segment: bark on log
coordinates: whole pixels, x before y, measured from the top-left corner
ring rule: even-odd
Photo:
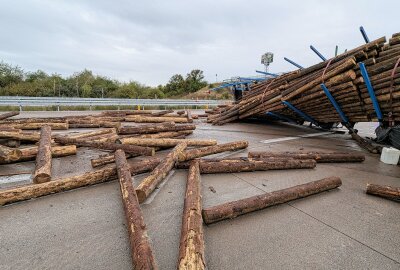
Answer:
[[[229,151],[235,151],[241,149],[247,148],[248,146],[248,142],[246,141],[235,141],[237,142],[232,142],[218,145],[205,147],[194,149],[187,150],[183,152],[179,156],[179,161],[184,161],[193,159],[205,156],[224,152]]]
[[[184,143],[181,143],[174,147],[174,148],[158,166],[152,171],[150,175],[145,178],[136,189],[138,197],[140,203],[144,202],[147,197],[153,192],[156,187],[168,174],[174,166],[178,159],[179,154],[188,146]]]
[[[369,194],[381,197],[399,202],[400,202],[400,187],[385,186],[373,184],[367,184],[366,191],[367,194]]]
[[[283,203],[297,199],[302,198],[339,187],[342,183],[340,178],[336,177],[330,177],[308,183],[264,194],[251,197],[244,199],[226,203],[212,207],[203,210],[203,219],[206,224],[214,223],[226,219],[231,219],[244,214],[263,209],[267,207]]]
[[[5,163],[9,163],[17,160],[20,159],[20,158],[22,154],[20,150],[18,149],[12,148],[2,145],[0,145],[0,164]]]
[[[51,148],[52,158],[65,157],[65,156],[74,155],[78,152],[75,145],[67,145],[65,146],[52,146]],[[35,160],[38,152],[38,147],[34,146],[35,147],[22,148],[20,149],[22,154],[21,153],[21,158],[17,161],[26,161]]]
[[[106,129],[93,131],[87,132],[82,132],[74,134],[66,134],[65,136],[72,139],[86,138],[101,135],[113,133],[116,133],[116,129],[112,128],[110,129]]]
[[[147,230],[139,204],[135,190],[132,183],[132,178],[129,166],[124,153],[122,149],[115,152],[115,160],[119,181],[122,198],[129,236],[131,249],[131,253],[134,269],[157,269],[157,267],[149,241]]]
[[[91,164],[93,168],[101,166],[115,162],[115,158],[114,154],[107,154],[109,155],[104,155],[94,159],[91,159]],[[136,155],[126,154],[126,158],[127,158],[135,157],[139,155]]]
[[[173,122],[164,122],[166,123],[152,124],[136,126],[124,126],[118,129],[118,134],[148,134],[161,132],[170,131],[175,131],[173,130],[175,127],[175,123]]]
[[[41,134],[39,142],[38,151],[36,158],[35,170],[33,174],[33,183],[37,184],[51,181],[51,172],[52,158],[51,147],[52,149],[51,142],[51,127],[46,125],[41,128]]]
[[[20,147],[20,143],[21,144],[19,140],[7,139],[0,139],[0,144],[5,146],[13,148],[17,148]]]
[[[16,128],[24,130],[34,130],[41,129],[41,127],[45,125],[49,126],[54,130],[67,130],[69,127],[68,123],[66,122],[53,123],[49,122],[43,123],[38,123],[34,122],[32,123],[19,123],[15,124],[11,123],[7,124]],[[0,125],[4,125],[6,124],[2,124]]]
[[[0,114],[0,120],[3,120],[9,118],[13,116],[19,115],[19,112],[17,111],[13,111],[15,112],[11,112]]]
[[[188,174],[182,220],[180,244],[179,254],[178,269],[183,270],[196,269],[201,270],[206,268],[204,254],[204,239],[202,215],[201,189],[200,180],[200,175],[199,162],[195,160],[191,162]]]
[[[333,152],[329,153],[317,152],[249,152],[248,155],[249,158],[260,158],[258,159],[267,158],[281,158],[304,159],[313,159],[317,161],[315,162],[321,163],[344,162],[361,162],[365,160],[365,155],[356,153],[342,152]]]
[[[126,145],[113,143],[103,142],[89,141],[82,139],[74,139],[58,137],[54,139],[57,143],[64,144],[73,144],[79,146],[90,147],[105,150],[109,150],[114,151],[118,149],[121,149],[128,153],[133,154],[137,154],[149,156],[154,156],[155,152],[154,148],[145,147],[132,145]]]
[[[176,123],[187,123],[190,121],[186,118],[180,117],[160,117],[140,116],[136,115],[134,116],[126,117],[125,120],[127,122],[146,123],[159,123],[168,122],[172,121]]]
[[[129,138],[122,138],[117,140],[118,143],[124,144],[144,146],[153,147],[170,147],[178,145],[180,143],[186,143],[188,147],[189,146],[209,146],[216,145],[218,141],[214,140],[208,140],[186,139],[180,139],[162,138],[156,139],[158,138],[135,138],[131,137]]]
[[[15,139],[15,140],[26,141],[36,142],[39,141],[40,137],[40,133],[34,132],[35,133],[29,132],[30,133],[26,132],[10,131],[0,131],[0,138]]]
[[[4,190],[0,191],[0,205],[4,205],[7,204],[39,197],[86,186],[105,182],[113,180],[117,178],[117,171],[115,166],[111,166],[109,167],[75,176],[51,181],[49,182],[38,184],[28,185],[12,189]],[[152,170],[159,164],[159,159],[155,158],[151,158],[145,160],[133,162],[129,162],[130,166],[130,170],[132,174],[137,174],[147,172]]]
[[[193,130],[181,130],[183,131],[178,131],[162,132],[151,134],[144,134],[137,137],[141,138],[173,138],[183,136],[187,136],[193,134]]]

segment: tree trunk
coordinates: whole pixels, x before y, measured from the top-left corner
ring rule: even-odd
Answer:
[[[218,145],[205,147],[194,149],[187,150],[182,153],[179,157],[179,161],[185,161],[205,156],[224,152],[229,151],[235,151],[241,149],[247,148],[248,146],[248,142],[246,141],[235,141],[237,142],[232,142]]]
[[[19,115],[19,112],[17,111],[13,112],[11,112],[0,114],[0,120],[3,120],[9,118],[13,116]]]
[[[368,194],[375,195],[381,197],[399,202],[400,202],[400,187],[385,186],[372,184],[367,184],[366,193]]]
[[[20,158],[22,154],[20,150],[18,149],[12,148],[2,145],[0,145],[0,164],[9,163],[17,160],[20,159]]]
[[[38,151],[36,158],[35,170],[33,174],[33,183],[37,184],[51,181],[51,167],[52,163],[51,140],[51,127],[46,125],[41,128],[41,134],[39,142]]]
[[[343,162],[361,162],[365,160],[365,156],[363,154],[344,152],[346,153],[340,152],[333,152],[329,153],[317,152],[249,152],[248,155],[249,158],[255,158],[259,159],[266,158],[280,158],[303,159],[313,159],[320,163]]]
[[[43,123],[39,122],[40,123],[33,122],[31,123],[7,123],[6,126],[7,125],[13,126],[12,127],[24,130],[32,130],[41,129],[41,127],[45,125],[49,126],[54,130],[66,130],[70,127],[69,126],[67,122],[55,122],[57,123],[51,122],[47,122]],[[4,124],[0,124],[1,125],[6,125]]]
[[[206,224],[214,223],[226,219],[231,219],[244,214],[266,208],[271,206],[288,202],[297,199],[302,198],[339,187],[342,183],[339,177],[330,177],[300,185],[260,195],[258,195],[244,199],[230,202],[208,208],[203,210],[203,219]]]
[[[146,227],[135,190],[132,183],[132,178],[129,166],[124,153],[122,149],[115,152],[115,161],[118,175],[122,198],[130,241],[131,249],[131,253],[134,269],[157,269],[157,268],[153,254],[149,241]]]
[[[113,154],[107,154],[94,159],[91,159],[91,164],[93,168],[101,166],[112,163],[116,162],[115,161],[115,155]],[[126,158],[130,158],[138,156],[139,155],[126,154]]]
[[[204,246],[204,235],[203,230],[201,192],[199,161],[192,161],[189,169],[186,187],[185,199],[182,220],[178,267],[179,270],[184,270],[199,269],[197,270],[205,269]]]
[[[0,131],[0,138],[11,139],[23,141],[28,141],[35,142],[39,141],[40,137],[40,133],[36,132],[22,132],[7,130],[9,131]]]
[[[4,190],[0,191],[0,205],[4,205],[7,204],[39,197],[86,186],[105,182],[113,180],[117,178],[117,173],[116,166],[111,166],[109,167],[75,176],[51,181],[39,184],[29,185],[24,186],[12,189]],[[130,166],[130,170],[132,174],[139,174],[153,170],[159,164],[159,159],[154,158],[133,162],[129,162]]]
[[[152,156],[156,153],[155,152],[154,148],[145,147],[132,145],[127,145],[112,143],[91,141],[83,139],[73,139],[61,137],[54,138],[57,143],[64,144],[73,144],[78,146],[89,147],[105,150],[109,150],[114,151],[118,149],[121,149],[128,153],[133,154],[138,154],[143,155]]]
[[[137,138],[131,137],[129,138],[122,138],[117,140],[118,143],[124,144],[135,145],[153,147],[170,147],[178,145],[180,143],[186,143],[188,147],[189,146],[209,146],[216,145],[218,141],[214,140],[207,140],[185,139],[180,139],[162,138],[156,139],[158,138]]]
[[[123,126],[118,129],[118,134],[148,134],[161,132],[170,131],[175,131],[175,126],[176,126],[174,122],[167,122],[163,123],[155,124],[151,124],[136,126]]]
[[[136,189],[138,197],[140,203],[144,202],[147,197],[153,192],[156,187],[168,174],[174,166],[178,159],[179,154],[188,146],[184,142],[176,146],[156,168],[152,171],[150,175],[145,178]]]
[[[126,123],[127,122],[146,123],[159,123],[168,122],[172,121],[176,123],[187,123],[189,122],[187,118],[179,117],[158,117],[142,116],[137,115],[133,116],[130,116],[125,118]]]
[[[184,130],[182,131],[177,131],[165,132],[161,132],[153,134],[144,134],[137,137],[141,138],[173,138],[178,137],[191,135],[193,132],[193,130]]]
[[[109,128],[111,129],[105,129],[93,131],[87,132],[82,132],[75,134],[66,134],[65,136],[68,138],[73,139],[86,138],[100,135],[116,133],[116,130],[113,128]]]

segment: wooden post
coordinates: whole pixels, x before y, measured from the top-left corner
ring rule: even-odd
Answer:
[[[12,148],[2,145],[0,145],[0,164],[5,163],[10,163],[10,162],[18,160],[21,156],[21,151],[18,149]]]
[[[205,269],[204,248],[204,239],[202,215],[201,189],[200,180],[200,175],[199,162],[196,160],[191,162],[187,179],[185,199],[182,220],[181,234],[179,254],[178,269],[182,270],[199,269],[197,270]]]
[[[138,138],[130,137],[128,138],[122,138],[117,140],[117,142],[124,144],[144,146],[151,147],[170,147],[178,145],[179,143],[183,143],[183,142],[187,144],[187,146],[209,146],[216,145],[218,141],[209,139],[209,140],[186,139],[182,139],[162,138]]]
[[[153,254],[149,241],[146,227],[133,184],[132,183],[132,178],[128,162],[127,162],[124,151],[119,149],[115,153],[115,160],[120,186],[122,197],[129,235],[131,248],[131,255],[133,262],[134,269],[157,269],[157,268]]]
[[[90,185],[93,185],[113,180],[117,178],[117,173],[116,166],[111,166],[98,170],[89,172],[79,175],[51,181],[39,184],[28,185],[11,189],[3,190],[0,191],[0,205],[2,205],[30,199],[61,192],[71,190]],[[141,161],[129,162],[131,174],[137,174],[147,172],[152,170],[159,164],[160,160],[156,158],[150,158]]]
[[[179,161],[185,161],[205,156],[228,151],[235,151],[241,149],[247,148],[248,146],[248,142],[246,141],[235,141],[237,142],[232,142],[218,145],[205,147],[194,149],[187,150],[181,153],[179,157]]]
[[[248,155],[249,158],[260,158],[258,159],[267,158],[281,158],[304,159],[315,159],[319,163],[342,162],[361,162],[365,160],[365,155],[357,153],[344,152],[326,152],[328,153],[320,152],[249,152]]]
[[[340,178],[336,177],[330,177],[300,185],[260,195],[255,196],[240,200],[229,202],[202,210],[203,219],[206,224],[214,223],[226,219],[231,219],[244,214],[263,209],[267,207],[283,203],[297,199],[302,198],[325,191],[339,187],[342,183]]]
[[[158,166],[152,171],[150,175],[145,178],[136,189],[138,197],[140,203],[144,202],[147,197],[151,194],[156,187],[168,174],[174,166],[177,160],[179,155],[187,146],[185,143],[181,143],[174,147],[174,148]]]
[[[385,186],[373,184],[367,184],[366,191],[367,194],[374,195],[388,199],[395,201],[400,202],[400,187]]]
[[[154,148],[145,147],[132,145],[126,145],[113,143],[105,142],[90,141],[89,139],[73,139],[62,137],[58,137],[54,139],[57,143],[64,144],[73,144],[79,146],[98,148],[98,149],[116,151],[114,150],[121,149],[123,150],[127,153],[133,154],[137,154],[149,156],[154,156],[155,152]]]
[[[38,151],[36,158],[36,163],[35,170],[33,174],[33,183],[37,184],[50,181],[51,179],[51,167],[52,163],[51,142],[51,127],[46,125],[41,128],[41,133],[39,142]]]

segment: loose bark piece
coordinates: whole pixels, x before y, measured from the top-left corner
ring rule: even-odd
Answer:
[[[208,140],[186,139],[182,139],[160,138],[137,138],[131,137],[129,138],[122,138],[117,140],[118,143],[124,144],[144,146],[153,147],[169,147],[178,145],[179,143],[183,143],[183,142],[187,144],[187,146],[209,146],[216,145],[218,141],[214,140]]]
[[[11,203],[30,199],[65,191],[109,181],[113,180],[117,178],[117,173],[116,166],[111,166],[102,169],[71,177],[51,181],[39,184],[28,185],[12,189],[4,190],[0,191],[0,205],[3,205]],[[153,170],[158,165],[160,160],[156,158],[150,158],[141,161],[129,162],[130,166],[130,170],[132,174],[137,174],[147,172]]]
[[[39,141],[38,152],[36,157],[36,161],[35,170],[33,174],[33,183],[37,184],[47,182],[51,180],[51,166],[52,162],[51,143],[51,127],[46,125],[41,128],[41,136]]]
[[[379,185],[373,184],[367,184],[366,191],[367,194],[375,195],[381,197],[395,201],[400,202],[400,187],[386,186]]]
[[[203,230],[201,193],[200,176],[199,162],[196,160],[191,162],[188,174],[182,220],[180,244],[178,267],[178,269],[183,270],[196,269],[200,270],[206,268],[204,254],[204,235]]]
[[[249,158],[281,158],[304,159],[313,159],[320,163],[343,162],[361,162],[365,160],[365,155],[357,153],[341,152],[332,152],[328,153],[320,152],[249,152],[248,155]]]
[[[20,159],[20,158],[22,154],[20,150],[18,149],[12,148],[2,145],[0,145],[0,164],[5,163],[9,163],[17,160]]]
[[[129,165],[124,154],[123,150],[118,149],[115,153],[115,159],[124,208],[131,248],[131,253],[134,269],[157,269],[157,267],[149,241],[146,227],[135,190],[132,183],[132,178]]]
[[[248,146],[248,142],[246,141],[235,141],[237,142],[232,142],[218,145],[205,147],[194,149],[187,150],[182,153],[179,157],[179,161],[184,161],[193,159],[205,156],[224,152],[229,151],[235,151],[241,149],[247,148]]]
[[[83,139],[73,139],[62,137],[58,137],[54,139],[57,143],[64,144],[73,144],[79,146],[90,147],[105,150],[109,150],[114,151],[118,149],[122,149],[123,150],[127,153],[133,154],[137,154],[149,156],[154,156],[155,152],[154,148],[145,147],[132,145],[116,144],[117,143],[103,142],[91,141]]]
[[[19,115],[19,112],[17,111],[13,111],[15,112],[11,112],[0,114],[0,120],[3,120],[9,118],[13,116]]]
[[[184,143],[181,143],[174,147],[174,148],[158,166],[152,171],[150,175],[145,178],[136,189],[139,201],[141,203],[153,192],[156,187],[168,174],[174,166],[178,159],[179,154],[188,146]]]
[[[323,179],[300,185],[268,193],[226,203],[205,209],[202,211],[203,219],[206,224],[214,223],[226,219],[231,219],[244,214],[263,209],[267,207],[283,203],[297,199],[302,198],[339,187],[342,183],[340,178],[336,177],[329,177]]]

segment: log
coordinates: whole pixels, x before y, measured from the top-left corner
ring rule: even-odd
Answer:
[[[119,181],[122,198],[129,236],[131,249],[131,255],[134,269],[157,269],[157,267],[149,241],[147,230],[137,197],[135,190],[132,183],[132,178],[129,166],[124,153],[122,149],[115,152],[115,160]]]
[[[229,151],[235,151],[241,149],[247,148],[248,146],[248,142],[246,141],[235,141],[237,142],[232,142],[218,145],[205,147],[194,149],[187,150],[183,152],[183,153],[179,155],[179,161],[184,161],[193,159],[205,156],[224,152]]]
[[[0,144],[5,146],[13,148],[17,148],[20,147],[21,142],[19,140],[7,139],[0,139]]]
[[[33,175],[33,183],[37,184],[51,181],[51,167],[52,163],[51,142],[51,127],[46,125],[41,128],[41,132],[36,160],[35,169]]]
[[[367,184],[366,191],[367,194],[373,195],[385,198],[391,200],[395,201],[400,202],[400,187],[386,186],[379,185],[373,184]]]
[[[144,146],[153,147],[170,147],[178,145],[180,143],[186,143],[188,147],[189,146],[209,146],[216,145],[218,141],[214,140],[208,140],[186,139],[180,139],[162,138],[156,139],[158,138],[135,138],[131,137],[129,138],[122,138],[117,140],[118,143],[124,144]]]
[[[133,116],[130,116],[125,118],[126,123],[127,122],[146,123],[159,123],[168,122],[172,121],[176,123],[187,123],[190,121],[186,118],[180,117],[158,117],[142,116],[137,115]]]
[[[312,159],[316,160],[316,162],[320,163],[355,162],[361,162],[365,160],[365,155],[356,153],[343,152],[331,152],[327,153],[321,152],[249,152],[248,155],[249,158],[273,158],[271,157],[280,158],[303,159]]]
[[[162,132],[151,134],[144,134],[139,136],[139,138],[171,138],[183,136],[187,136],[192,134],[193,132],[193,130],[181,130],[183,131],[178,131]]]
[[[52,146],[51,148],[52,158],[64,157],[67,156],[74,155],[77,153],[77,149],[75,145],[68,145],[64,146]],[[20,161],[24,161],[35,160],[38,152],[38,148],[39,147],[35,146],[34,147],[22,148],[20,149],[22,154],[20,159],[18,160]]]
[[[101,183],[113,180],[117,178],[117,173],[116,166],[111,166],[102,169],[71,177],[51,181],[39,184],[28,185],[16,188],[4,190],[0,191],[0,205],[2,205],[30,199],[65,191],[71,190],[82,187]],[[137,174],[147,172],[152,170],[159,164],[159,159],[155,158],[151,158],[140,161],[130,162],[129,161],[131,174]]]
[[[163,111],[153,112],[152,111],[151,116],[155,116],[155,117],[159,116],[163,116],[167,114],[173,113],[175,111],[171,110],[165,110]]]
[[[69,126],[67,122],[55,122],[57,123],[51,122],[47,122],[43,123],[39,122],[40,123],[33,122],[31,123],[15,123],[17,124],[10,123],[6,124],[12,126],[15,128],[21,129],[24,130],[32,130],[41,129],[41,127],[45,125],[49,126],[54,130],[66,130],[70,127]],[[4,124],[0,124],[1,125],[6,125]]]
[[[174,166],[178,159],[178,157],[181,153],[188,146],[184,143],[181,143],[174,147],[174,148],[166,157],[150,174],[150,175],[145,178],[136,189],[138,197],[140,203],[144,202],[147,197],[153,192],[156,187],[168,174]]]
[[[20,158],[22,154],[20,150],[18,149],[12,148],[2,145],[0,145],[0,164],[7,163],[9,163],[17,160],[20,159]]]
[[[105,142],[90,141],[82,139],[74,139],[59,137],[55,138],[56,143],[65,144],[73,144],[79,146],[95,148],[103,150],[109,150],[114,151],[118,149],[121,149],[130,154],[137,154],[149,156],[154,156],[155,152],[154,148],[145,147],[132,145],[128,145],[120,144]]]
[[[97,158],[93,159],[91,159],[91,164],[93,168],[101,166],[115,162],[115,158],[114,154],[106,154],[108,155],[103,155]],[[128,154],[127,153],[126,158],[136,157],[138,155],[134,155]]]
[[[199,161],[192,161],[188,173],[182,221],[180,243],[179,254],[178,269],[182,270],[197,269],[206,269],[204,253],[204,239],[202,215],[201,189],[200,180],[200,176]]]
[[[169,131],[175,131],[173,130],[175,127],[175,123],[173,122],[167,122],[163,123],[155,124],[136,126],[123,126],[118,129],[118,134],[146,134],[162,132]]]
[[[116,133],[116,129],[112,128],[110,129],[105,129],[93,131],[87,132],[82,132],[74,134],[66,134],[65,136],[72,139],[85,138],[101,135],[113,133]]]
[[[19,115],[19,112],[17,111],[13,111],[15,112],[11,112],[0,114],[0,120],[3,120],[9,118],[13,116]]]
[[[231,219],[241,215],[245,214],[279,204],[285,203],[297,199],[302,198],[339,187],[342,183],[340,178],[336,177],[331,177],[292,187],[247,198],[240,200],[229,202],[202,210],[203,219],[206,224],[214,223],[226,219]]]
[[[12,139],[16,140],[25,141],[35,142],[39,141],[40,137],[40,133],[34,132],[35,133],[28,132],[30,133],[24,132],[13,131],[9,130],[10,131],[0,131],[0,138]]]

